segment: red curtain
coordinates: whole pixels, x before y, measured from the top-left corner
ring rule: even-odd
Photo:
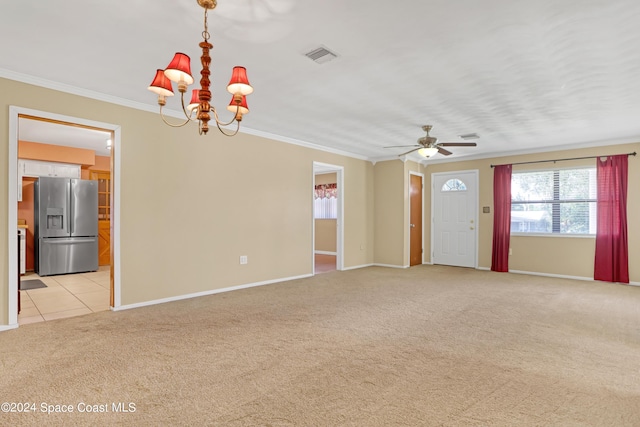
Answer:
[[[508,263],[510,239],[511,205],[511,187],[512,165],[500,165],[494,167],[494,183],[493,187],[494,197],[494,215],[493,234],[492,263],[491,270],[499,272],[508,272]]]
[[[610,156],[605,160],[597,159],[597,224],[594,271],[594,279],[604,281],[612,282],[629,283],[628,260],[627,211],[627,191],[628,155],[618,155]]]

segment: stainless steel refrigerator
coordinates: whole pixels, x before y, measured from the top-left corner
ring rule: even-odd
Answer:
[[[98,270],[98,192],[97,181],[63,178],[40,177],[35,183],[34,190],[35,256],[35,272],[41,276],[94,271]]]

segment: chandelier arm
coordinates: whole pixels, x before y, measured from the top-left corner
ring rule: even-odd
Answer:
[[[195,110],[197,114],[197,109],[191,110],[191,112],[187,112],[184,101],[184,91],[181,95],[181,103],[183,112],[189,121],[198,121],[196,117],[193,116]]]
[[[162,105],[160,108],[160,115],[164,123],[172,127],[182,127],[194,120],[188,117],[187,118],[185,122],[177,124],[173,124],[167,121],[162,111]]]
[[[238,106],[237,105],[236,111],[231,121],[224,123],[220,121],[218,116],[217,111],[214,107],[211,108],[213,112],[214,116],[214,118],[219,128],[221,126],[226,126],[230,125],[235,121],[240,107]]]
[[[234,132],[232,133],[226,133],[224,129],[223,129],[220,124],[216,119],[216,124],[220,132],[224,135],[230,137],[234,136],[238,133],[240,125],[240,121],[237,121],[237,126]]]

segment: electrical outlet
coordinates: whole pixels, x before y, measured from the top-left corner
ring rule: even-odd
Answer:
[[[248,264],[248,256],[244,255],[246,256],[240,256],[240,264],[245,265],[243,264]]]
[[[513,253],[512,248],[509,248],[509,256],[513,255]]]

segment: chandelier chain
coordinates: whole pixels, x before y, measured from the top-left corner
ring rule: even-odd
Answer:
[[[205,8],[204,17],[204,31],[202,32],[202,36],[204,39],[207,43],[210,37],[210,33],[208,31],[208,9]]]

